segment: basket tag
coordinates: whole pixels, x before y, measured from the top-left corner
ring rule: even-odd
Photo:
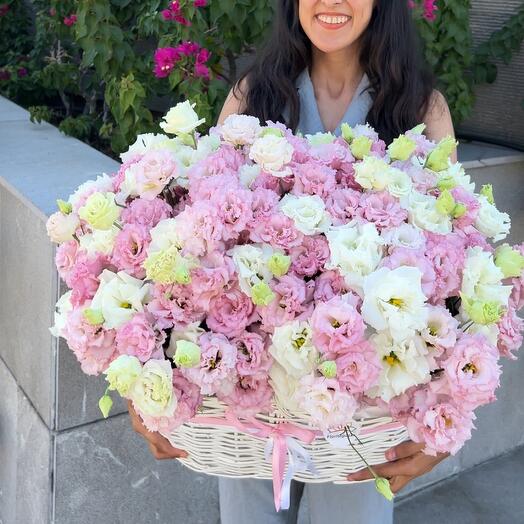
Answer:
[[[351,448],[350,444],[348,440],[348,434],[353,445],[359,444],[358,443],[355,437],[358,437],[360,429],[360,424],[353,420],[350,425],[333,428],[324,431],[323,433],[326,440],[332,447],[342,449]]]

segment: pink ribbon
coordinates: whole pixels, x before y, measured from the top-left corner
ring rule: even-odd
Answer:
[[[283,488],[286,476],[285,472],[287,463],[287,458],[289,451],[287,439],[293,437],[305,443],[310,444],[317,437],[317,432],[303,428],[287,422],[282,422],[275,425],[266,424],[253,417],[247,419],[243,422],[231,412],[227,411],[224,418],[197,415],[190,421],[197,423],[233,427],[238,430],[262,439],[272,439],[273,444],[272,449],[272,473],[275,507],[278,512],[281,509],[288,509],[289,505],[289,493],[283,493]],[[290,486],[286,485],[287,491]]]

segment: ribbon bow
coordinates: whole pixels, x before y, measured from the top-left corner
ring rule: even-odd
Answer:
[[[244,422],[231,412],[227,411],[224,418],[200,416],[193,417],[192,422],[214,424],[224,426],[231,426],[241,431],[263,439],[268,439],[265,448],[265,457],[268,462],[271,456],[274,497],[275,507],[277,511],[281,509],[289,509],[290,503],[290,485],[295,473],[309,471],[316,476],[317,472],[309,454],[295,439],[310,444],[316,438],[316,432],[285,422],[274,425],[264,423],[251,416]]]

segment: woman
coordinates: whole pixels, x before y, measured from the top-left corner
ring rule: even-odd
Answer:
[[[286,122],[289,127],[304,134],[330,131],[339,136],[342,121],[354,125],[369,122],[386,142],[423,121],[426,125],[426,136],[437,141],[454,132],[445,98],[434,90],[431,77],[422,67],[418,51],[420,47],[413,28],[407,0],[279,0],[271,38],[258,55],[254,63],[229,93],[219,118],[220,125],[230,113],[244,113],[259,117],[262,123],[268,120]],[[221,479],[219,483],[222,524],[279,524],[296,522],[299,504],[303,494],[307,497],[311,524],[327,523],[383,524],[392,523],[393,506],[376,493],[372,483],[346,485],[293,483],[291,509],[277,514],[273,506],[271,482],[251,479]],[[388,451],[385,464],[375,467],[377,473],[390,479],[392,490],[397,492],[413,479],[429,471],[445,458],[444,454],[434,457],[424,455],[420,444],[406,442]],[[168,441],[158,434],[146,432],[130,405],[133,427],[148,440],[150,448],[156,458],[165,459],[185,456],[185,452],[171,447]],[[347,477],[354,482],[371,478],[366,469]]]

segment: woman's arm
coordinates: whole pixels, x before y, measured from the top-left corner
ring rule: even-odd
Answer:
[[[246,92],[247,82],[245,77],[241,82],[236,84],[230,91],[225,101],[217,122],[217,125],[221,125],[228,116],[232,114],[239,114],[243,112],[246,106],[244,97]]]
[[[428,109],[424,118],[424,122],[426,125],[426,136],[431,140],[438,142],[447,136],[455,136],[453,124],[449,108],[444,96],[438,91],[434,91],[430,101]],[[457,161],[456,150],[452,157],[453,163]]]

